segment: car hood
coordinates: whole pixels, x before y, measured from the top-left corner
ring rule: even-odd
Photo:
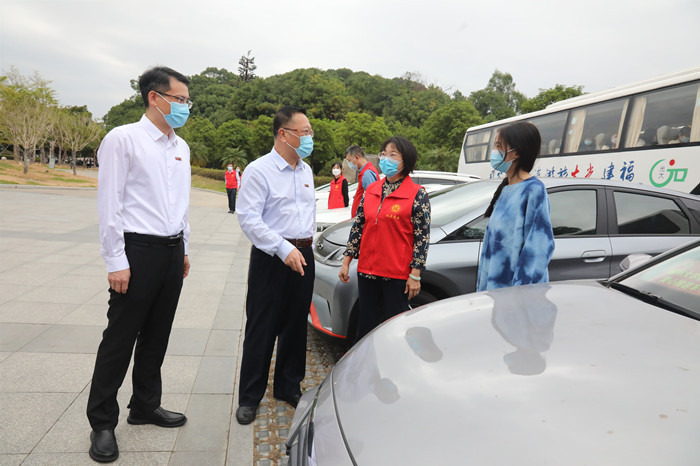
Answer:
[[[502,289],[443,300],[400,315],[376,329],[354,347],[340,361],[331,374],[339,423],[356,464],[695,464],[700,457],[700,444],[696,437],[700,429],[700,323],[637,300],[593,281],[577,281]]]

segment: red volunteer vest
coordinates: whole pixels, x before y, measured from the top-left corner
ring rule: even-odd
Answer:
[[[362,179],[364,174],[366,170],[370,170],[374,172],[376,176],[377,180],[379,180],[379,174],[375,167],[368,161],[358,174],[358,185],[353,201],[351,212],[352,217],[355,217],[360,201],[364,192],[364,189],[362,185]]]
[[[235,170],[231,172],[226,171],[225,173],[226,187],[228,189],[236,189],[238,184],[237,181],[236,172]]]
[[[412,207],[417,194],[421,186],[414,183],[408,175],[398,189],[381,201],[381,195],[385,179],[371,184],[367,189],[363,205],[365,218],[364,227],[361,240],[358,265],[357,270],[362,273],[397,279],[407,280],[411,270],[410,265],[413,255],[413,224],[411,220]]]
[[[345,179],[343,175],[340,175],[338,179],[333,179],[330,184],[330,191],[328,201],[328,209],[341,208],[345,208],[345,202],[342,191],[342,184]]]

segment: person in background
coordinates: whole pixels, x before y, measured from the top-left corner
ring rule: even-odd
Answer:
[[[348,185],[347,181],[342,174],[342,164],[339,162],[335,162],[332,167],[332,173],[334,177],[330,184],[330,188],[328,202],[328,209],[341,208],[349,206]]]
[[[690,142],[690,138],[691,128],[688,126],[683,126],[679,131],[678,142],[681,143],[686,143]]]
[[[345,152],[345,157],[350,168],[358,172],[358,186],[354,197],[351,211],[351,215],[355,217],[360,202],[365,191],[368,186],[379,179],[379,174],[373,164],[366,159],[363,149],[357,145],[350,145]]]
[[[493,168],[506,174],[485,213],[489,220],[484,236],[478,271],[477,291],[487,290],[549,281],[548,266],[554,250],[554,242],[550,216],[550,204],[544,184],[530,174],[540,150],[540,134],[536,127],[528,122],[517,122],[504,127],[497,133],[490,161]]]
[[[380,167],[386,178],[370,185],[359,204],[339,275],[342,282],[349,282],[349,267],[354,257],[358,259],[358,275],[359,309],[357,331],[358,340],[383,321],[409,309],[408,302],[420,292],[421,271],[425,269],[430,235],[430,204],[428,195],[423,187],[414,183],[409,175],[415,167],[418,155],[415,146],[407,139],[401,136],[389,137],[383,144],[380,159]]]
[[[304,160],[313,150],[313,131],[304,109],[285,105],[275,114],[273,121],[274,144],[270,153],[259,158],[246,167],[245,183],[241,184],[238,202],[238,219],[243,232],[253,244],[251,249],[246,304],[246,321],[239,381],[239,405],[236,411],[236,419],[241,424],[250,424],[256,418],[256,410],[266,391],[273,349],[277,339],[277,351],[274,375],[273,396],[296,407],[301,395],[300,385],[305,375],[307,330],[307,317],[311,303],[315,272],[315,264],[311,245],[315,227],[315,190],[312,170]]]
[[[225,181],[228,200],[229,213],[235,213],[236,199],[237,190],[239,186],[239,177],[238,173],[233,170],[232,164],[229,164],[225,173]]]
[[[108,271],[109,295],[108,324],[98,348],[87,407],[87,416],[92,428],[90,458],[103,463],[115,461],[119,455],[114,429],[119,419],[118,391],[122,384],[133,353],[132,394],[129,404],[130,412],[127,418],[129,424],[152,424],[162,427],[179,427],[187,422],[184,414],[168,411],[161,407],[162,387],[161,370],[184,278],[189,274],[188,244],[190,233],[188,218],[191,183],[190,151],[185,141],[175,134],[174,129],[183,126],[187,120],[192,103],[189,98],[187,77],[167,67],[156,67],[145,72],[139,79],[139,87],[146,112],[139,122],[116,127],[106,135],[98,151],[100,165],[97,198],[100,231],[101,253]]]

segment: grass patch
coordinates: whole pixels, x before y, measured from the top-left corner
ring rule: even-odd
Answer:
[[[193,174],[191,178],[191,183],[192,187],[193,187],[211,190],[219,192],[226,193],[225,184],[223,181],[219,181],[200,175]]]
[[[30,165],[26,175],[23,171],[23,165],[13,161],[0,161],[0,184],[34,185],[37,186],[97,187],[97,179],[85,176],[68,174],[54,169],[49,169],[47,165],[36,163]]]

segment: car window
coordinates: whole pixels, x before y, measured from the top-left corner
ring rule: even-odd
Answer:
[[[655,196],[616,191],[614,194],[615,206],[617,213],[618,234],[651,234],[678,235],[690,233],[690,224],[689,220],[673,200]]]
[[[442,241],[452,241],[477,240],[483,239],[488,222],[488,218],[482,216],[477,219],[459,228],[445,237]]]
[[[619,282],[627,287],[632,288],[651,298],[658,298],[692,312],[696,317],[700,319],[700,247],[696,247],[684,251],[675,256],[659,262],[619,281]]]
[[[452,185],[459,184],[455,180],[438,178],[421,176],[413,181],[421,185],[431,184],[436,185]]]
[[[485,211],[488,204],[492,198],[494,193],[499,183],[487,181],[477,181],[472,183],[456,185],[434,193],[430,193],[431,215],[431,227],[441,227],[450,223],[458,219],[462,216],[475,209],[481,208]]]
[[[596,233],[597,223],[597,195],[595,190],[582,190],[557,191],[549,194],[551,210],[551,220],[554,236],[593,235]]]

